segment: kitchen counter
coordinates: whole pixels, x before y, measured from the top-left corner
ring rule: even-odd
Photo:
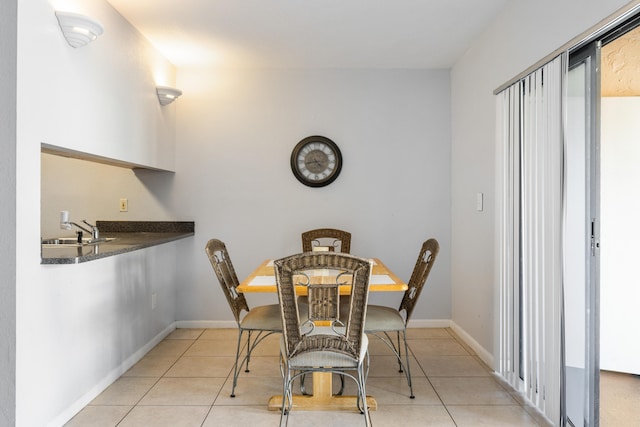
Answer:
[[[100,237],[113,238],[113,240],[96,244],[80,246],[41,246],[41,264],[77,264],[133,251],[189,237],[195,234],[195,222],[140,221],[97,221],[96,225],[100,231]]]

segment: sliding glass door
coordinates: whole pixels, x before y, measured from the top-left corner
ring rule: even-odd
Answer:
[[[599,393],[599,315],[599,295],[599,187],[598,183],[599,169],[599,99],[600,87],[599,68],[600,43],[594,43],[571,54],[568,74],[565,169],[564,268],[564,319],[563,338],[564,361],[564,411],[566,426],[597,426],[599,421],[598,407]]]

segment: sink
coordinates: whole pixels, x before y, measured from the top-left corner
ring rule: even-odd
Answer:
[[[55,247],[66,246],[71,247],[91,245],[97,245],[97,244],[109,242],[116,238],[103,238],[93,239],[88,237],[82,238],[82,243],[78,242],[77,238],[73,237],[58,237],[60,238],[43,239],[40,243],[44,246]]]

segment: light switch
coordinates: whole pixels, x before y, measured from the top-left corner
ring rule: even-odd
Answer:
[[[480,212],[483,211],[483,193],[479,192],[476,195],[476,210]]]
[[[128,210],[128,201],[126,198],[122,198],[121,200],[120,198],[119,208],[120,212],[127,212]]]

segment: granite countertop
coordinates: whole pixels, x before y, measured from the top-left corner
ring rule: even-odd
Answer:
[[[113,238],[113,240],[96,244],[80,246],[55,246],[41,245],[41,264],[76,264],[129,252],[193,236],[195,232],[195,222],[145,221],[97,221],[96,225],[100,231],[100,237]]]

